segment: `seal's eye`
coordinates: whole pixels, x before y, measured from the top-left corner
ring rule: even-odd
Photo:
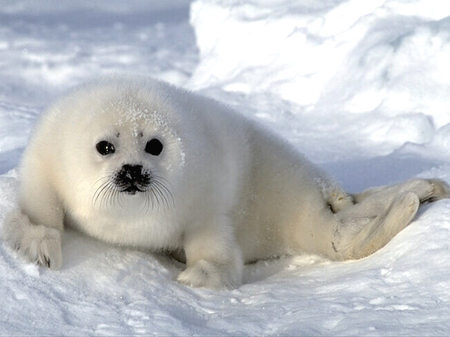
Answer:
[[[147,142],[145,149],[146,152],[152,155],[157,156],[162,152],[163,148],[163,144],[158,139],[154,138]]]
[[[99,153],[104,156],[111,154],[115,152],[115,148],[113,144],[112,144],[107,141],[103,140],[96,144],[96,148]]]

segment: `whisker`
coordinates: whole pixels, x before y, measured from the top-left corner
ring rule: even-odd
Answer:
[[[110,175],[105,176],[101,177],[94,182],[94,185],[103,180],[108,180],[110,179]]]
[[[114,188],[114,201],[118,203],[121,208],[122,206],[122,200],[121,196],[122,196],[120,192],[117,188]]]
[[[154,196],[152,190],[151,193],[146,194],[148,195],[149,208],[149,210],[151,205],[151,210],[154,210],[155,206]]]
[[[156,190],[154,184],[151,188],[152,195],[156,201],[156,205],[159,205],[160,203],[159,195]],[[151,208],[154,209],[154,207]]]
[[[94,194],[93,199],[94,199],[93,201],[94,205],[95,205],[99,197],[103,194],[106,189],[108,189],[109,181],[107,181],[101,185],[100,186],[96,191]]]
[[[105,202],[105,198],[108,193],[108,190],[112,187],[112,183],[111,183],[113,175],[114,175],[114,171],[109,171],[106,175],[101,177],[94,182],[94,186],[99,183],[101,183],[100,184],[93,194],[92,201],[94,206],[96,205],[98,201],[100,201],[100,205],[98,206],[102,207],[103,203]]]
[[[149,193],[145,193],[145,199],[144,208],[144,212],[147,213],[149,209]]]
[[[157,177],[159,178],[154,180],[155,183],[161,191],[161,192],[164,196],[166,201],[166,205],[167,207],[172,206],[174,206],[174,198],[172,193],[163,182],[165,179],[160,178],[162,177]]]
[[[114,194],[116,190],[112,182],[110,182],[107,194],[107,206],[111,206],[113,204],[113,200]]]
[[[152,175],[149,171],[146,178],[147,179],[136,185],[137,188],[144,191],[144,200],[141,199],[141,207],[145,213],[154,210],[160,207],[169,207],[174,206],[174,198],[169,186],[171,185],[166,178],[156,175]],[[116,172],[109,172],[109,174],[100,178],[95,181],[94,186],[98,185],[92,197],[92,202],[95,207],[111,207],[116,204],[124,208],[124,196],[123,189],[127,187],[118,185],[115,179]],[[138,191],[137,193],[142,193]]]
[[[168,202],[167,198],[161,189],[159,184],[157,183],[155,183],[154,186],[156,192],[157,192],[161,199],[164,203],[167,208],[168,206]]]

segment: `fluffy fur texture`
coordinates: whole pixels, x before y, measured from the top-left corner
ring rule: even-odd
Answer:
[[[8,215],[3,226],[3,238],[29,259],[52,268],[60,268],[62,264],[61,235],[65,225],[69,225],[99,239],[121,245],[181,252],[186,258],[186,269],[178,277],[178,281],[195,287],[230,288],[240,286],[243,263],[273,256],[303,252],[314,253],[336,260],[362,258],[382,247],[412,220],[421,202],[448,197],[448,187],[443,181],[415,179],[402,184],[374,189],[353,196],[349,195],[291,146],[262,127],[217,102],[156,81],[118,78],[83,86],[59,100],[43,114],[23,158],[18,208]]]

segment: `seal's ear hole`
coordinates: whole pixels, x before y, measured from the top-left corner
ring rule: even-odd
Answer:
[[[146,152],[152,155],[157,156],[161,153],[163,149],[163,145],[160,140],[154,138],[147,142],[145,149]]]
[[[104,156],[111,154],[112,154],[115,152],[115,148],[113,144],[107,141],[103,140],[96,144],[96,148],[99,153]]]

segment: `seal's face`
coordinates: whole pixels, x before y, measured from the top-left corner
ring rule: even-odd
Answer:
[[[123,166],[113,175],[112,180],[116,188],[122,193],[127,193],[133,195],[137,192],[143,193],[148,191],[151,185],[157,184],[155,178],[150,170],[145,170],[142,164],[127,164],[129,163],[121,165]],[[145,152],[154,156],[160,156],[164,146],[161,141],[155,138],[150,139],[145,146]],[[106,140],[102,140],[96,144],[96,149],[99,154],[104,157],[109,156],[115,153],[115,145]]]
[[[117,142],[124,153],[116,155],[116,146],[109,141],[103,140],[99,141],[95,147],[98,154],[102,157],[102,161],[101,165],[107,168],[108,174],[101,178],[94,194],[94,203],[101,207],[107,204],[116,202],[122,207],[127,201],[132,201],[133,205],[143,201],[146,209],[164,206],[166,207],[173,203],[173,196],[168,186],[168,182],[161,174],[167,175],[170,173],[158,166],[158,159],[153,157],[157,157],[161,155],[165,144],[156,138],[151,138],[141,150],[140,159],[132,157],[125,161],[121,158],[127,157],[127,153],[136,153],[139,149],[133,148],[141,143],[139,142]]]
[[[180,138],[176,133],[172,125],[165,123],[166,117],[164,109],[133,97],[126,96],[119,99],[102,100],[105,104],[96,107],[91,119],[85,126],[85,133],[91,135],[91,139],[86,139],[83,143],[89,155],[87,159],[89,170],[84,172],[84,176],[90,174],[89,187],[93,205],[96,209],[110,212],[112,209],[131,214],[159,210],[173,206],[174,202],[174,187],[182,169],[184,159]]]

